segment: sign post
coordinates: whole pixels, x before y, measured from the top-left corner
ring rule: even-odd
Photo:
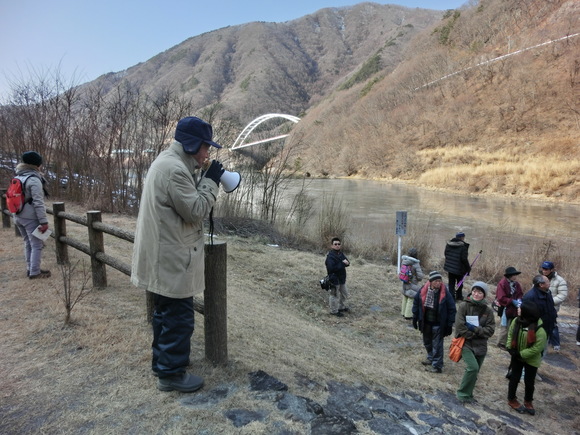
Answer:
[[[407,229],[407,211],[396,211],[396,234],[398,237],[398,254],[397,269],[397,273],[401,272],[400,271],[401,257],[401,249],[402,241],[401,237],[406,235]]]

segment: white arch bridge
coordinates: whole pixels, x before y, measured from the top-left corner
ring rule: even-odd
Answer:
[[[283,118],[296,123],[300,122],[300,118],[292,115],[284,114],[267,114],[259,117],[255,119],[247,125],[236,139],[231,149],[229,150],[234,150],[243,148],[263,143],[271,142],[275,140],[281,139],[286,137],[290,134],[279,135],[271,138],[253,142],[249,143],[244,143],[248,137],[257,126],[264,122],[274,118]]]

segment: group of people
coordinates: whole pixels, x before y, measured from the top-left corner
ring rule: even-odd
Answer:
[[[444,283],[442,275],[436,271],[431,271],[425,284],[420,284],[424,276],[416,248],[409,249],[408,255],[401,256],[401,264],[408,265],[412,273],[410,279],[402,284],[402,297],[401,315],[406,319],[412,319],[412,326],[421,332],[427,356],[422,362],[426,370],[433,373],[442,373],[445,356],[443,339],[453,334],[465,338],[461,354],[466,366],[462,380],[456,394],[461,402],[473,402],[473,393],[477,379],[487,353],[488,341],[496,331],[495,311],[487,300],[490,296],[488,284],[481,281],[474,282],[465,300],[460,288],[471,267],[468,261],[468,244],[464,242],[465,233],[458,233],[447,245],[445,251],[445,269],[449,274],[448,288]],[[506,268],[504,276],[497,285],[495,302],[501,327],[497,346],[511,355],[509,372],[508,405],[520,413],[535,414],[533,403],[536,374],[548,345],[551,344],[555,352],[560,352],[560,340],[557,322],[557,313],[568,292],[566,281],[556,272],[554,262],[544,261],[540,266],[539,273],[533,279],[533,287],[524,294],[521,284],[516,279],[522,273],[512,266]],[[519,382],[523,376],[525,387],[523,404],[519,402],[516,395]]]
[[[211,125],[196,117],[185,117],[178,122],[173,141],[152,163],[145,181],[136,228],[131,280],[134,285],[154,294],[153,332],[151,368],[160,391],[194,392],[203,386],[203,377],[187,373],[194,323],[193,295],[204,289],[204,243],[203,220],[208,217],[216,201],[224,167],[215,159],[207,166],[210,148],[222,148],[214,139]],[[480,281],[474,283],[467,298],[463,301],[463,280],[471,270],[464,233],[458,233],[445,247],[445,270],[449,275],[448,287],[443,282],[443,277],[438,271],[431,271],[425,284],[421,284],[424,277],[416,249],[411,249],[401,260],[413,270],[410,279],[402,285],[403,300],[400,313],[421,331],[427,356],[423,363],[428,372],[442,373],[444,360],[444,338],[453,334],[465,337],[462,354],[467,367],[456,396],[462,401],[473,401],[473,390],[487,351],[487,342],[495,331],[494,312],[486,301],[490,291],[487,284]],[[524,294],[517,278],[520,272],[509,266],[497,287],[497,299],[501,312],[503,329],[497,345],[511,353],[511,373],[508,390],[508,404],[518,411],[533,414],[534,379],[548,340],[558,352],[560,343],[556,317],[560,306],[567,296],[566,281],[556,272],[553,262],[546,261],[541,264],[541,273],[533,278],[533,289]],[[37,229],[43,233],[48,230],[44,199],[44,179],[40,170],[43,160],[37,152],[30,151],[23,154],[22,163],[17,166],[17,175],[27,179],[25,186],[26,206],[15,218],[16,225],[24,239],[27,275],[30,279],[49,278],[51,272],[40,268],[43,242],[32,233]],[[341,318],[350,309],[347,305],[346,269],[351,264],[342,250],[341,239],[334,237],[324,264],[331,279],[329,298],[330,314]],[[520,404],[516,396],[517,387],[523,372],[525,386],[524,405]],[[576,342],[580,346],[580,326]]]

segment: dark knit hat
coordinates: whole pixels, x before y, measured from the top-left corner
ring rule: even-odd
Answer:
[[[410,248],[408,252],[408,256],[416,258],[418,255],[418,250],[415,248]]]
[[[437,279],[438,279],[442,280],[443,278],[441,274],[437,271],[431,271],[429,274],[429,281],[431,282]]]
[[[203,143],[213,146],[217,148],[221,148],[221,146],[212,140],[213,134],[212,126],[208,123],[196,117],[187,117],[180,120],[177,125],[174,138],[182,144],[184,151],[188,154],[197,154]]]
[[[525,319],[531,323],[536,322],[540,317],[540,313],[536,303],[523,299],[521,307],[521,318]]]
[[[456,238],[460,238],[465,237],[465,233],[463,232],[459,232],[457,233],[456,234]]]
[[[38,153],[34,151],[28,151],[24,153],[23,152],[22,159],[23,163],[24,163],[36,166],[41,166],[43,161],[41,155]]]

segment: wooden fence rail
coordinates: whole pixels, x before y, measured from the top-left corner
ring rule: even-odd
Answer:
[[[134,243],[134,233],[101,222],[101,211],[88,211],[86,217],[79,216],[65,212],[65,204],[61,202],[54,202],[52,210],[47,208],[47,213],[53,215],[54,223],[52,237],[54,238],[56,254],[58,264],[65,264],[69,263],[68,245],[88,255],[91,260],[91,268],[93,287],[98,288],[107,287],[106,265],[114,268],[127,276],[131,276],[131,266],[116,258],[105,253],[104,233],[129,242]],[[194,309],[204,316],[205,338],[205,357],[214,364],[223,364],[227,363],[227,255],[227,246],[224,242],[205,246],[205,280],[204,301],[194,298]],[[67,236],[66,225],[67,220],[87,227],[89,245]],[[7,209],[5,189],[0,189],[3,228],[11,228],[11,215]],[[147,310],[148,320],[151,320],[153,309],[153,298],[151,293],[146,292]],[[16,226],[15,233],[20,236]]]

